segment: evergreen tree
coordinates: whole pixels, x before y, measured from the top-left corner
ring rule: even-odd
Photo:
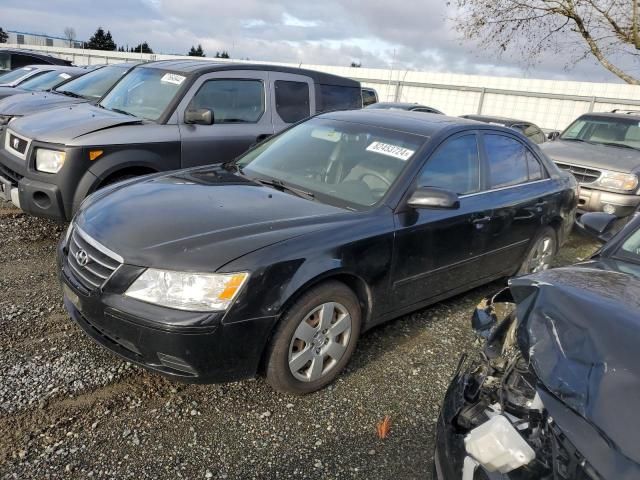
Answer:
[[[220,52],[216,52],[216,54],[215,58],[229,59],[230,57],[228,52],[227,51],[224,51]]]
[[[134,47],[131,48],[131,52],[152,54],[154,52],[153,51],[146,41]]]
[[[116,45],[112,38],[110,31],[105,32],[102,27],[98,27],[98,28],[94,34],[85,45],[85,48],[99,50],[107,50],[112,51],[116,50]]]
[[[8,39],[8,33],[6,32],[1,28],[0,29],[0,43],[6,43]]]
[[[200,43],[199,43],[196,49],[193,45],[188,53],[189,56],[205,57],[206,56],[203,51],[203,50]]]

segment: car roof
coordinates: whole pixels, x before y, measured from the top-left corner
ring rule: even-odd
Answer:
[[[467,125],[471,127],[477,126],[477,122],[458,117],[453,117],[441,114],[435,114],[402,110],[368,109],[340,111],[330,112],[318,115],[317,117],[365,124],[404,132],[424,136],[432,136],[439,131],[452,126],[462,126]]]
[[[581,115],[577,118],[588,117],[606,118],[615,119],[629,119],[633,120],[635,116],[636,117],[640,117],[640,111],[637,113],[628,113],[606,112],[592,112]]]
[[[322,72],[298,68],[267,64],[238,63],[234,62],[218,62],[211,60],[188,60],[163,60],[151,62],[141,65],[144,68],[154,68],[178,72],[188,76],[197,75],[197,76],[217,71],[234,70],[243,70],[272,71],[286,73],[307,75],[312,78],[315,83],[343,86],[359,87],[361,85],[357,81],[343,77]]]
[[[482,115],[472,114],[464,115],[463,114],[462,118],[470,119],[487,123],[493,122],[502,124],[506,126],[510,126],[518,124],[534,124],[531,122],[507,117],[497,116]]]
[[[47,62],[51,64],[62,65],[71,65],[71,61],[50,55],[45,54],[37,52],[33,50],[24,49],[6,48],[0,48],[0,53],[5,53],[27,55],[34,57],[34,59],[39,59]]]
[[[380,102],[373,104],[366,108],[392,108],[408,110],[412,108],[432,108],[422,104],[405,102]]]

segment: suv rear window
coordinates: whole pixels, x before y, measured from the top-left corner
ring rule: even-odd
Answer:
[[[275,83],[275,90],[276,110],[281,119],[287,123],[294,123],[310,116],[310,110],[309,87],[307,83],[303,82],[277,80]]]
[[[358,109],[362,107],[362,95],[360,87],[353,87],[326,85],[319,85],[320,99],[320,106],[317,108],[318,112],[325,111],[339,110]]]

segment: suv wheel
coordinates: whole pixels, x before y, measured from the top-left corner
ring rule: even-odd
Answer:
[[[343,283],[336,281],[330,281],[317,286],[308,291],[291,306],[281,320],[272,339],[267,356],[266,375],[268,381],[274,389],[284,392],[301,394],[313,392],[325,386],[335,379],[348,362],[356,346],[360,331],[361,315],[359,301],[353,292]]]
[[[549,269],[552,261],[557,251],[557,236],[555,231],[550,227],[545,227],[538,234],[534,240],[520,268],[516,275],[523,275],[540,272]]]

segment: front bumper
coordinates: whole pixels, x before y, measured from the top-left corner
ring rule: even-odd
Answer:
[[[640,203],[640,196],[632,194],[613,193],[580,185],[580,194],[578,208],[578,213],[595,212],[603,212],[605,206],[610,205],[615,211],[607,213],[613,213],[619,217],[624,217],[633,213]]]
[[[58,250],[58,270],[64,293],[64,305],[69,314],[88,336],[124,359],[176,380],[189,383],[214,383],[232,381],[253,377],[258,371],[263,351],[277,317],[268,317],[235,321],[227,321],[222,313],[207,314],[174,310],[149,304],[125,297],[121,292],[109,292],[109,283],[118,284],[119,280],[115,278],[102,288],[89,294],[65,267],[65,254],[61,243]]]

